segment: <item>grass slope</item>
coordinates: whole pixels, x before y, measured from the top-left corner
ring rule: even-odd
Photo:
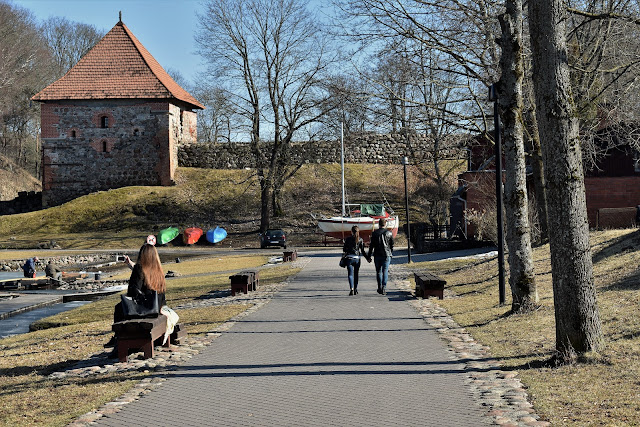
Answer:
[[[171,187],[128,187],[93,193],[56,207],[23,214],[3,216],[0,225],[0,248],[11,249],[33,248],[37,243],[55,241],[62,247],[78,249],[136,247],[148,235],[173,224],[181,229],[197,225],[205,230],[222,225],[229,233],[224,246],[256,246],[260,219],[259,188],[256,178],[250,170],[216,170],[189,168],[179,168],[176,175],[176,185]],[[282,197],[284,216],[272,219],[272,227],[286,229],[295,245],[318,239],[316,224],[313,215],[338,213],[340,209],[340,165],[306,165],[285,186]],[[403,218],[404,196],[403,170],[401,165],[346,165],[345,177],[348,197],[354,203],[387,201]],[[410,169],[409,189],[417,188],[421,179],[418,170]],[[418,220],[422,209],[417,203],[411,219]]]

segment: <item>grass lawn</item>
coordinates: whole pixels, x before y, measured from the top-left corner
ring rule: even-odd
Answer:
[[[74,378],[48,379],[49,374],[66,369],[93,354],[105,351],[103,345],[111,336],[111,328],[114,305],[120,300],[118,294],[41,320],[33,324],[40,330],[0,340],[0,425],[5,426],[62,426],[120,396],[150,373],[137,372],[115,373],[98,375],[87,378]],[[228,262],[220,262],[218,257],[175,264],[183,269],[182,274],[200,273],[196,276],[174,278],[167,283],[167,304],[173,308],[196,299],[212,291],[229,288],[228,274],[220,273],[229,269],[251,268],[262,265],[266,258],[262,256],[228,256]],[[181,323],[190,335],[205,334],[217,326],[247,309],[249,305],[234,304],[200,308],[176,309]],[[261,285],[281,282],[300,271],[287,264],[261,270]]]
[[[549,246],[545,245],[534,250],[536,278],[540,300],[540,309],[528,314],[506,316],[510,308],[510,294],[507,281],[507,305],[499,306],[497,260],[453,260],[412,264],[412,269],[427,269],[447,280],[447,288],[455,292],[458,296],[436,301],[480,342],[491,347],[492,354],[501,359],[506,370],[517,370],[539,414],[555,425],[606,426],[640,425],[640,232],[636,229],[598,231],[591,234],[598,303],[606,345],[599,353],[586,355],[578,364],[553,368],[544,365],[553,354],[555,343],[555,328]]]

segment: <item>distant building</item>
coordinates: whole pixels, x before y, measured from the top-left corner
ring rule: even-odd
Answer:
[[[637,208],[640,204],[640,152],[631,136],[638,135],[640,126],[620,124],[599,130],[593,145],[600,148],[600,155],[595,163],[586,171],[584,180],[588,220],[590,228],[623,228],[640,225],[636,223]],[[466,237],[472,237],[476,231],[475,226],[468,222],[467,214],[471,212],[481,212],[488,207],[495,207],[495,164],[494,148],[491,142],[478,137],[469,148],[468,170],[458,176],[458,191],[450,198],[450,210],[451,220],[450,233]],[[530,196],[535,194],[531,174],[527,174],[527,186]]]
[[[38,93],[31,99],[41,102],[41,132],[43,164],[43,206],[53,206],[95,191],[134,185],[172,185],[177,164],[178,144],[195,142],[197,135],[197,109],[204,109],[203,105],[175,82],[120,20],[86,55],[61,78]]]

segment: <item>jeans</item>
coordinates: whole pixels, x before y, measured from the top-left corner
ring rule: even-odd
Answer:
[[[347,264],[346,269],[347,267],[349,286],[351,290],[357,290],[358,282],[359,271],[361,263],[359,258],[347,258]]]
[[[382,290],[386,289],[388,278],[388,271],[391,259],[390,257],[380,258],[374,256],[374,261],[376,273],[376,277],[378,288]]]

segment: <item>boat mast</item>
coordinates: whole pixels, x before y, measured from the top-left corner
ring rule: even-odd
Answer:
[[[346,217],[345,200],[345,187],[344,164],[344,129],[343,122],[341,122],[341,177],[342,199],[342,217]]]

